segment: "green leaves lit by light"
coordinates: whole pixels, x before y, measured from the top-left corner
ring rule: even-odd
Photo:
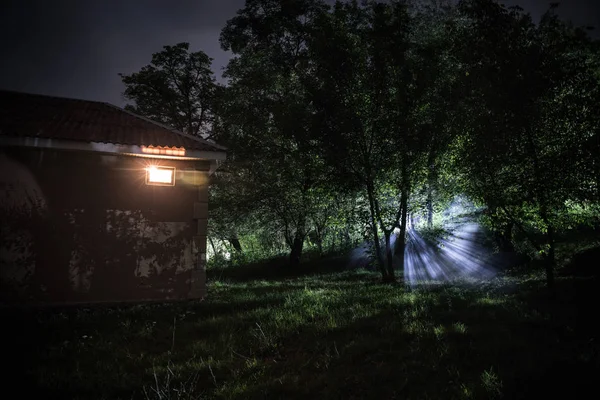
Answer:
[[[458,333],[463,334],[467,333],[467,327],[464,323],[460,322],[457,322],[453,324],[453,330]]]

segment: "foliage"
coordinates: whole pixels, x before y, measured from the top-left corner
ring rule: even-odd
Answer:
[[[222,48],[234,54],[224,73],[229,82],[211,95],[207,115],[215,138],[228,147],[228,160],[216,174],[211,188],[209,233],[215,254],[229,252],[231,265],[279,255],[285,246],[293,265],[300,263],[304,249],[321,254],[368,239],[384,280],[395,280],[395,269],[403,269],[406,228],[412,219],[431,228],[457,195],[465,196],[482,208],[481,221],[493,234],[500,251],[522,251],[545,262],[548,284],[553,283],[558,238],[581,227],[596,233],[600,222],[600,117],[595,108],[600,101],[600,43],[589,38],[585,31],[559,19],[553,4],[537,25],[520,7],[506,7],[492,0],[357,2],[337,2],[331,7],[321,0],[249,0],[225,26],[220,37]],[[176,126],[154,111],[157,99],[186,101],[167,80],[164,66],[174,60],[199,60],[207,77],[210,62],[180,44],[155,55],[152,65],[125,79],[145,85],[129,85],[126,91],[145,114]],[[170,89],[156,97],[141,78],[148,76]],[[397,238],[397,255],[391,251],[394,234]],[[179,62],[178,71],[186,71]]]
[[[180,131],[196,136],[209,137],[213,114],[213,103],[217,88],[211,68],[211,59],[203,51],[189,52],[189,43],[180,43],[173,46],[165,46],[161,52],[153,54],[151,64],[144,67],[139,71],[129,75],[119,74],[125,86],[124,97],[134,103],[125,108],[134,112],[170,126]]]
[[[379,235],[384,234],[386,260],[377,257],[383,279],[393,281],[395,265],[390,239],[395,228],[400,228],[398,261],[402,270],[405,235],[410,199],[422,178],[428,138],[432,122],[436,118],[439,96],[435,95],[436,90],[442,91],[439,76],[428,55],[436,54],[435,49],[439,44],[422,40],[422,27],[419,23],[421,16],[413,13],[402,3],[355,2],[345,3],[338,2],[330,13],[322,15],[318,25],[322,28],[312,39],[310,51],[316,70],[311,82],[312,102],[315,106],[321,127],[319,139],[327,161],[332,165],[342,187],[360,188],[368,199],[371,230],[370,240],[375,244],[375,254],[380,255]]]
[[[592,43],[582,31],[559,21],[552,8],[537,27],[519,7],[507,9],[489,0],[460,1],[457,10],[460,17],[455,24],[457,39],[454,50],[462,65],[462,122],[456,126],[461,131],[454,143],[453,171],[461,171],[464,191],[488,207],[488,221],[500,231],[505,240],[513,242],[511,230],[516,229],[521,239],[525,239],[546,262],[548,282],[552,286],[555,258],[554,251],[556,235],[565,227],[559,223],[566,212],[565,203],[590,201],[598,189],[593,182],[597,179],[588,166],[596,165],[588,141],[598,133],[598,118],[584,115],[598,96],[598,80],[593,76],[599,65],[593,56]],[[583,110],[583,114],[575,113],[572,107]]]
[[[228,65],[225,74],[229,81],[219,104],[218,140],[229,148],[229,159],[226,165],[228,183],[235,193],[225,194],[226,187],[220,191],[225,195],[217,200],[250,208],[251,217],[272,232],[275,241],[282,238],[290,250],[290,263],[296,266],[300,261],[305,241],[311,232],[318,247],[322,248],[328,221],[334,218],[335,195],[328,184],[327,168],[310,138],[310,132],[313,128],[313,114],[306,97],[306,93],[302,80],[307,71],[306,56],[306,37],[312,28],[312,18],[324,8],[318,1],[275,2],[270,0],[247,1],[246,7],[238,12],[237,16],[228,22],[221,35],[221,42],[223,49],[232,51],[235,55]]]

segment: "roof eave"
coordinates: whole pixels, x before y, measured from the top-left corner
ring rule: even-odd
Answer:
[[[0,146],[13,146],[60,150],[80,151],[140,157],[151,158],[189,160],[226,160],[226,153],[223,151],[213,151],[186,149],[185,156],[176,156],[147,154],[142,151],[142,146],[136,145],[95,142],[88,142],[47,138],[23,137],[0,136]]]
[[[142,120],[160,127],[180,136],[196,141],[196,142],[214,147],[220,151],[225,151],[228,149],[225,147],[211,142],[205,139],[192,135],[183,132],[175,129],[165,124],[156,121],[133,112],[124,108],[121,108],[109,103],[102,103],[125,113]]]

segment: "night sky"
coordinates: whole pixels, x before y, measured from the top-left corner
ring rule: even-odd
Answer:
[[[4,89],[109,102],[121,106],[125,104],[122,95],[123,87],[117,73],[133,73],[150,62],[151,54],[161,50],[163,45],[189,41],[192,50],[203,50],[214,59],[213,70],[218,78],[231,55],[220,49],[218,38],[223,25],[245,4],[243,0],[2,0],[0,6],[0,89]],[[592,25],[598,27],[593,36],[600,37],[600,0],[562,0],[560,8],[561,15],[579,25]],[[519,4],[537,20],[549,5],[550,0],[506,0],[507,5]]]

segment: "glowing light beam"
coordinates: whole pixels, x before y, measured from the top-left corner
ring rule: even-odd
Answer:
[[[495,275],[497,266],[491,259],[492,251],[484,246],[479,226],[472,222],[457,224],[453,233],[446,239],[439,239],[437,245],[428,242],[420,236],[416,230],[409,230],[405,258],[404,278],[408,284],[413,285],[423,282],[438,281],[447,281],[464,278],[488,279]]]

